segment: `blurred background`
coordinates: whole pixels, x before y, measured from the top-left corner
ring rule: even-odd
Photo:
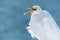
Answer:
[[[27,31],[26,28],[28,25],[30,18],[31,15],[24,15],[24,11],[25,12],[28,10],[24,8],[26,7],[24,6],[28,6],[32,7],[33,5],[37,5],[41,6],[42,9],[45,10],[49,11],[53,17],[56,21],[60,28],[60,0],[0,0],[0,40],[36,40],[38,39],[33,39]]]

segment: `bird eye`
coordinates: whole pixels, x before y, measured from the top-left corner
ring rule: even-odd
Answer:
[[[32,8],[34,10],[38,10],[36,8]]]

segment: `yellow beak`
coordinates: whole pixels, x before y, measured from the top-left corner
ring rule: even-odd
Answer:
[[[28,11],[23,14],[30,14],[36,9],[29,7],[24,7],[26,8],[30,11]]]

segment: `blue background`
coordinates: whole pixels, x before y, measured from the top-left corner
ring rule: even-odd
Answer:
[[[30,16],[32,15],[24,15],[24,12],[28,11],[27,10],[26,11],[25,6],[31,6],[32,7],[34,5],[40,5],[42,9],[44,9],[50,12],[53,17],[56,21],[59,26],[60,26],[60,0],[0,0],[0,40],[35,40],[37,39],[32,39],[30,35],[25,28],[26,28],[26,27],[29,22]]]

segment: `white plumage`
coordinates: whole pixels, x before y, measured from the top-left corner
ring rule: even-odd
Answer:
[[[30,33],[33,38],[35,37],[39,40],[60,40],[60,30],[58,26],[53,18],[49,12],[45,10],[42,10],[40,6],[36,5],[34,6],[33,7],[33,8],[37,8],[37,10],[33,12],[32,12],[30,20],[29,25],[27,28],[29,33]]]

